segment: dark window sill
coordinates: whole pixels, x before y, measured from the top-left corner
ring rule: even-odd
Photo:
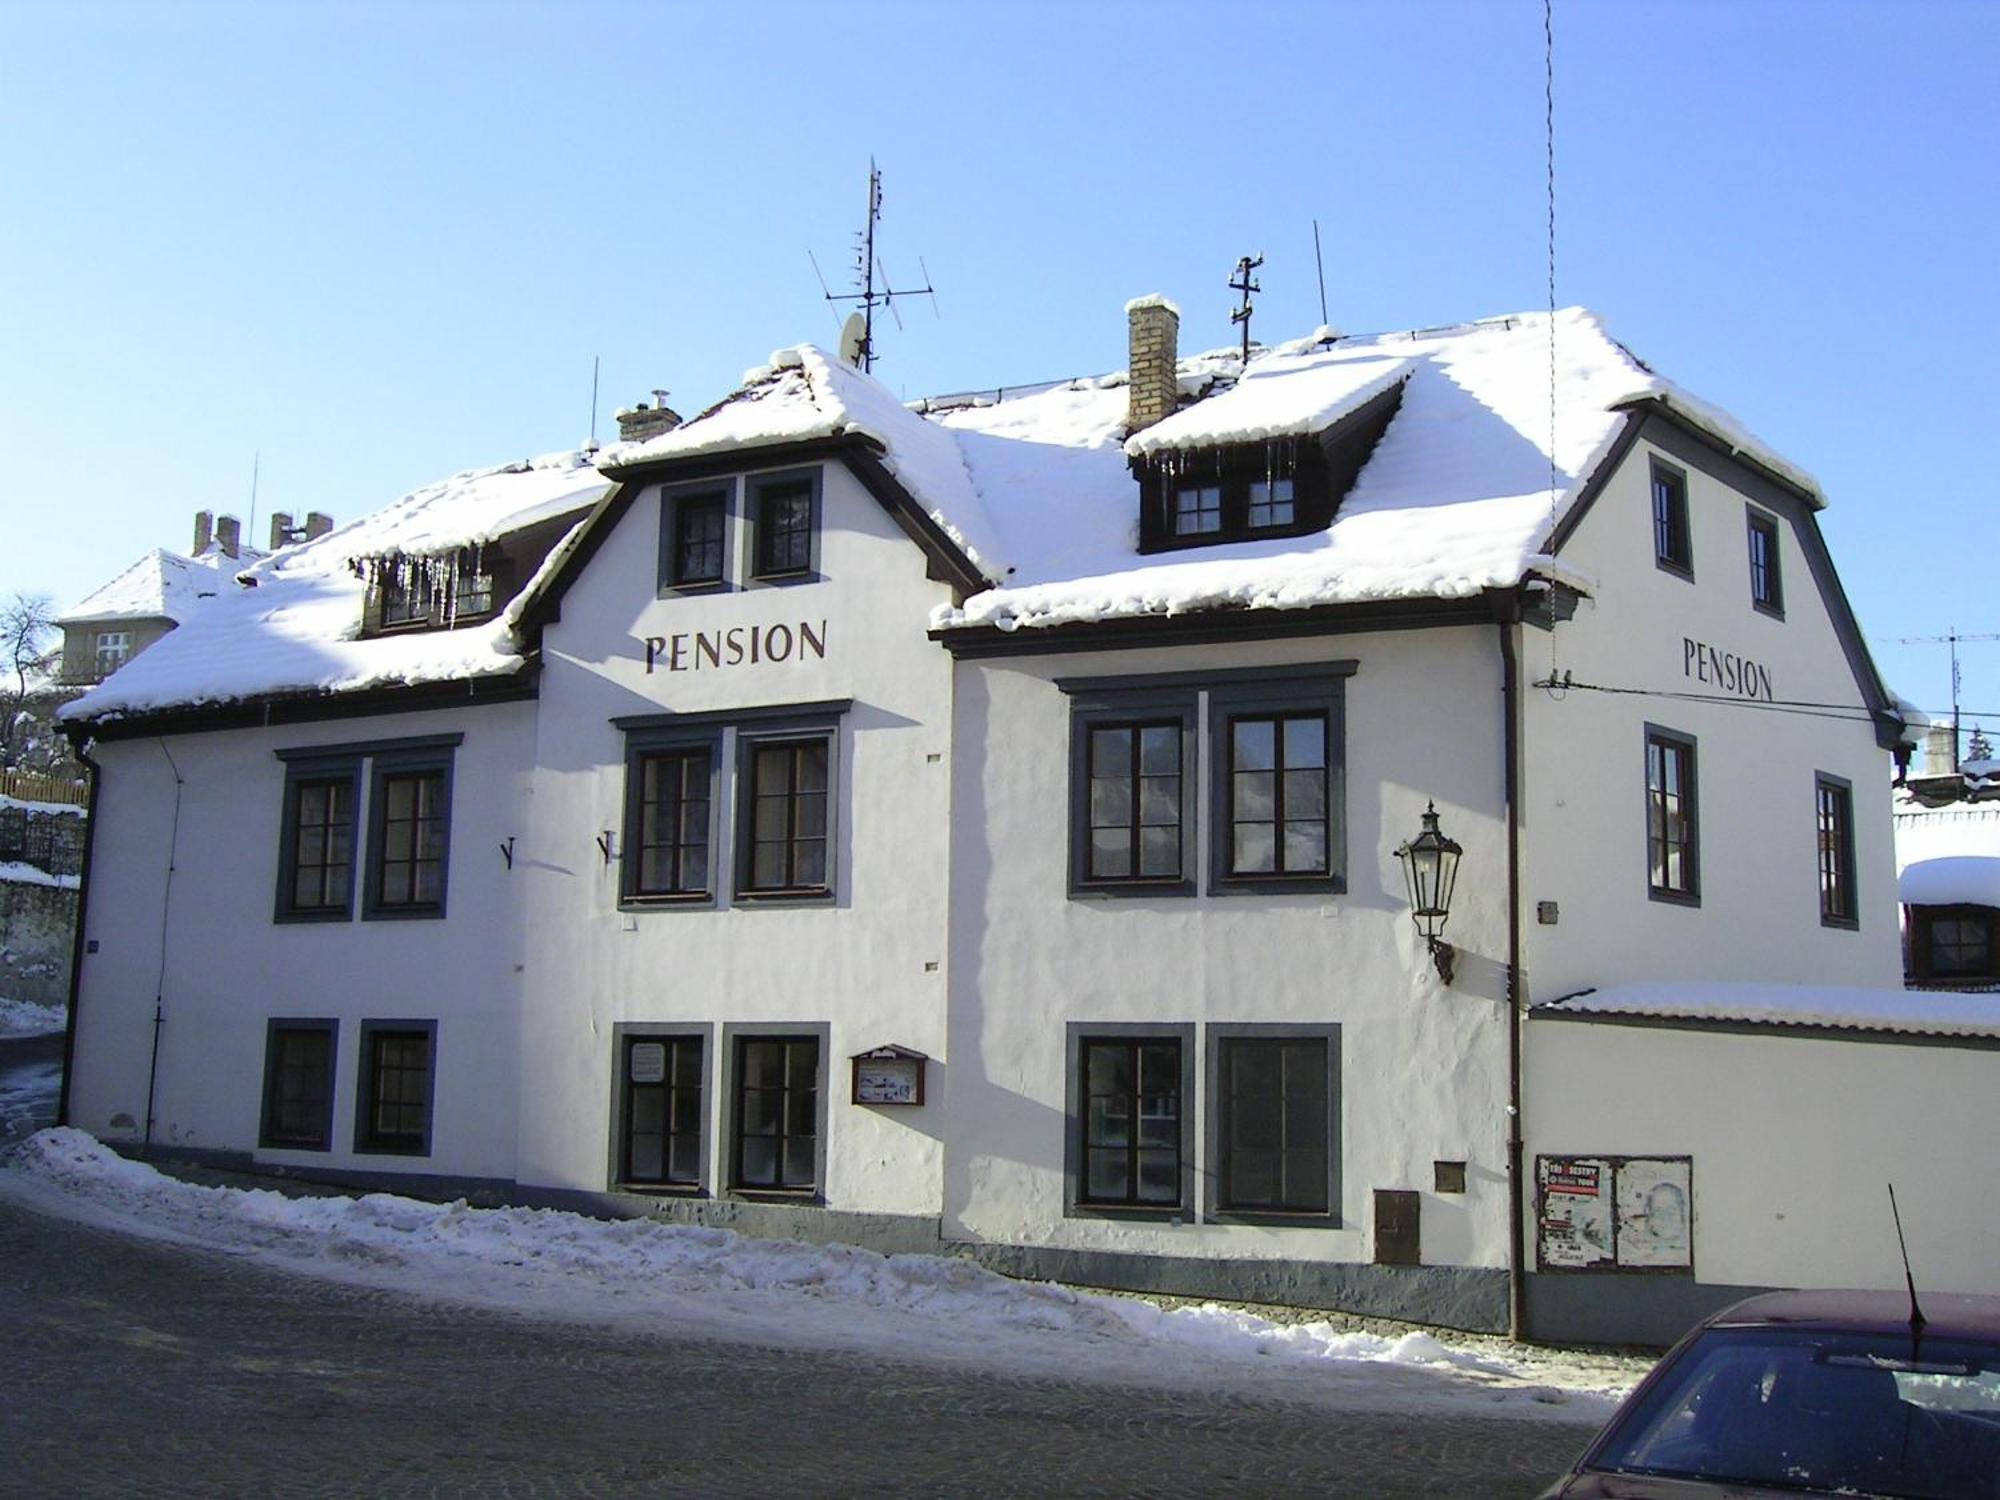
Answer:
[[[362,921],[442,920],[447,914],[441,905],[416,907],[396,907],[380,906],[367,909],[362,913]]]
[[[825,1207],[825,1200],[818,1188],[786,1189],[737,1185],[728,1189],[727,1198],[744,1202]]]
[[[1685,564],[1656,554],[1656,563],[1659,570],[1670,574],[1690,583],[1696,580],[1691,564]]]
[[[325,1153],[331,1149],[331,1142],[326,1140],[311,1142],[277,1140],[260,1136],[257,1149],[266,1151],[309,1152]]]
[[[365,1144],[357,1142],[353,1149],[355,1155],[370,1155],[393,1156],[409,1158],[424,1158],[430,1155],[428,1144],[416,1145],[402,1145],[369,1143]]]
[[[1776,605],[1753,599],[1753,609],[1757,612],[1780,622],[1785,621],[1785,611],[1781,605]]]
[[[1824,927],[1858,932],[1860,925],[1858,917],[1833,916],[1822,913],[1820,924]]]
[[[835,904],[835,894],[831,889],[817,888],[796,890],[740,890],[734,893],[734,903],[745,908],[766,907],[829,906]]]
[[[352,908],[341,908],[321,911],[281,911],[275,915],[274,922],[281,924],[304,924],[346,922],[353,920]]]
[[[1649,886],[1648,894],[1650,899],[1656,902],[1690,908],[1698,908],[1701,903],[1698,891],[1681,891]]]
[[[1345,1227],[1337,1214],[1327,1211],[1303,1210],[1215,1209],[1205,1214],[1203,1222],[1212,1224],[1333,1230]]]
[[[622,912],[637,913],[683,911],[708,911],[716,909],[717,903],[713,892],[678,894],[637,894],[621,898],[617,908]]]
[[[1166,1225],[1193,1223],[1193,1216],[1185,1205],[1145,1205],[1078,1202],[1067,1207],[1065,1216],[1070,1218],[1152,1223]]]
[[[726,576],[712,579],[677,581],[664,581],[658,586],[657,597],[662,599],[682,595],[702,595],[730,592],[731,586]]]
[[[823,575],[814,568],[780,573],[752,573],[748,581],[752,584],[779,587],[813,583],[823,581]]]
[[[681,1199],[706,1199],[710,1196],[705,1187],[698,1183],[667,1183],[614,1181],[611,1186],[612,1191],[636,1196]]]
[[[1319,894],[1346,894],[1347,886],[1343,875],[1250,875],[1219,877],[1211,883],[1209,894],[1217,897],[1251,895]]]
[[[1175,880],[1082,883],[1073,883],[1069,892],[1071,899],[1082,900],[1123,899],[1157,897],[1190,897],[1196,894],[1194,881],[1186,879]]]

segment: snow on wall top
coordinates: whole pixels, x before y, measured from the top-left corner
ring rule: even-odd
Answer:
[[[1942,1036],[2000,1037],[2000,1007],[1991,995],[1894,989],[1722,982],[1624,984],[1591,991],[1532,1006],[1531,1015],[1622,1016],[1752,1023],[1783,1027],[1829,1027],[1862,1031]]]
[[[1000,544],[959,450],[949,433],[909,409],[877,380],[811,345],[774,352],[769,365],[748,372],[744,388],[719,405],[669,431],[640,443],[614,445],[601,456],[601,465],[611,473],[658,460],[715,454],[781,443],[851,435],[865,437],[882,449],[884,463],[982,575],[996,582],[1007,575]]]
[[[1912,862],[1902,867],[1898,877],[1898,899],[1906,905],[1950,905],[1967,904],[2000,907],[2000,854],[1937,857]]]
[[[1929,809],[1903,795],[1898,796],[1893,820],[1895,853],[1899,873],[1918,862],[1959,857],[1988,857],[2000,859],[2000,802],[1958,803]]]
[[[1438,330],[1327,340],[1323,334],[1253,354],[1248,366],[1212,353],[1182,363],[1182,381],[1215,391],[1125,442],[1125,396],[1116,377],[947,413],[943,424],[988,439],[986,453],[960,439],[1013,573],[1005,585],[933,613],[933,626],[1019,628],[1227,607],[1282,608],[1412,597],[1463,597],[1519,583],[1529,571],[1567,576],[1547,554],[1553,529],[1607,454],[1632,402],[1658,399],[1719,441],[1818,497],[1814,482],[1726,416],[1645,369],[1587,310],[1572,308],[1554,314],[1557,390],[1553,496],[1549,447],[1549,315],[1527,314]],[[1327,530],[1303,537],[1229,543],[1147,559],[1137,556],[1137,481],[1114,469],[1126,451],[1145,454],[1318,431],[1399,379],[1405,383],[1401,406]],[[991,451],[994,438],[1025,446],[1007,458]]]
[[[248,549],[231,558],[214,545],[193,557],[155,548],[116,577],[55,618],[58,626],[117,619],[168,619],[183,625],[202,601],[233,588],[233,576],[266,556]]]
[[[231,585],[169,635],[59,713],[65,721],[91,721],[144,712],[225,703],[272,694],[347,691],[370,687],[511,673],[522,665],[510,611],[482,623],[458,629],[360,638],[366,584],[353,565],[363,558],[388,555],[434,556],[496,539],[524,527],[590,507],[610,487],[584,454],[565,453],[495,468],[465,471],[312,540],[282,550],[250,566],[243,575],[253,586]]]

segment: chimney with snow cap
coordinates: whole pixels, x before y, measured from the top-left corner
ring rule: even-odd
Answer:
[[[213,521],[212,513],[206,510],[196,512],[194,538],[192,554],[199,557],[210,545]]]
[[[328,514],[316,511],[312,511],[307,514],[304,531],[304,540],[313,540],[330,532],[334,527],[333,518]]]
[[[1133,434],[1173,413],[1178,403],[1177,348],[1179,309],[1163,295],[1154,294],[1127,302],[1129,350],[1128,357],[1129,374],[1127,436]]]
[[[215,519],[214,541],[225,557],[233,559],[239,556],[241,524],[237,517],[224,514]]]
[[[621,441],[629,443],[640,443],[671,430],[681,424],[681,417],[664,403],[666,391],[655,390],[655,404],[638,403],[634,408],[621,410],[616,413]]]

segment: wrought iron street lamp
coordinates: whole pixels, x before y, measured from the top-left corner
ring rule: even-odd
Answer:
[[[1449,917],[1458,866],[1462,851],[1461,846],[1440,831],[1433,801],[1422,816],[1422,830],[1418,836],[1395,851],[1403,865],[1413,919],[1424,937],[1439,976],[1446,985],[1452,983],[1455,951],[1440,935]]]

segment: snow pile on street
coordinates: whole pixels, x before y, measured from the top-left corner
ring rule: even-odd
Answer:
[[[64,1031],[68,1012],[62,1007],[0,997],[0,1039],[35,1036]]]
[[[60,713],[64,720],[97,720],[125,714],[238,700],[267,694],[329,692],[512,673],[523,665],[507,614],[460,629],[361,638],[366,581],[357,566],[386,555],[434,559],[594,505],[610,485],[581,453],[558,453],[521,463],[466,472],[421,489],[376,513],[279,552],[244,570],[246,586],[234,587]]]
[[[1834,986],[1799,986],[1743,982],[1629,983],[1591,990],[1534,1006],[1532,1016],[1630,1016],[1769,1024],[1778,1027],[1824,1027],[1920,1035],[1986,1037],[2000,1036],[2000,1007],[1990,995]]]
[[[1562,1357],[1545,1351],[1473,1352],[1418,1331],[1395,1338],[1337,1330],[1325,1322],[1282,1325],[1215,1305],[1168,1310],[1152,1303],[1003,1278],[966,1260],[747,1238],[727,1230],[671,1225],[648,1219],[606,1221],[559,1211],[438,1205],[385,1194],[291,1199],[274,1191],[194,1186],[122,1157],[79,1130],[50,1128],[22,1143],[5,1184],[31,1207],[78,1215],[118,1228],[251,1256],[299,1271],[428,1295],[682,1335],[770,1339],[994,1363],[1052,1365],[1074,1374],[1198,1378],[1189,1361],[1207,1361],[1209,1378],[1244,1378],[1253,1364],[1259,1381],[1352,1382],[1344,1397],[1406,1405],[1439,1401],[1522,1403],[1574,1421],[1595,1420],[1643,1372],[1645,1361]]]

